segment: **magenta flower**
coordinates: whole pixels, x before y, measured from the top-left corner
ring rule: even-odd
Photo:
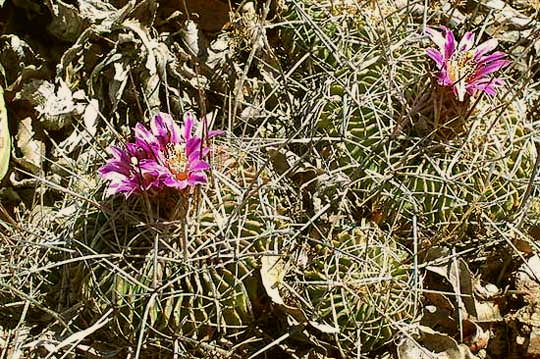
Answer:
[[[135,143],[127,143],[124,150],[111,145],[109,150],[114,157],[98,170],[103,179],[110,181],[107,191],[107,195],[122,193],[128,198],[131,194],[146,191],[158,192],[166,187],[176,189],[180,191],[207,182],[206,171],[211,167],[205,160],[210,150],[203,142],[201,130],[191,113],[185,113],[184,122],[182,129],[177,125],[169,114],[159,113],[150,121],[150,130],[140,123],[135,126],[134,133]],[[208,138],[221,134],[223,131],[211,131],[207,134]]]
[[[431,28],[425,29],[428,35],[438,48],[431,48],[426,50],[427,55],[435,61],[440,72],[438,76],[438,83],[443,86],[450,86],[460,101],[464,101],[465,94],[474,95],[477,91],[484,92],[490,95],[496,95],[496,88],[503,85],[504,81],[502,78],[491,78],[490,74],[510,64],[510,61],[502,59],[507,55],[498,51],[488,55],[486,54],[496,48],[498,43],[496,39],[491,39],[473,48],[475,35],[471,32],[466,33],[457,46],[455,38],[452,32],[444,26],[440,26],[442,33]]]
[[[153,178],[148,172],[154,165],[154,161],[148,158],[148,154],[140,150],[133,143],[127,143],[124,149],[114,146],[110,146],[109,150],[113,157],[108,162],[98,170],[103,179],[110,181],[107,191],[107,196],[117,193],[125,193],[128,198],[132,193],[147,190],[152,186]]]

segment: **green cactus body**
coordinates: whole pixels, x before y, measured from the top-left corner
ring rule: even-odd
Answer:
[[[352,181],[351,189],[356,195],[351,206],[367,207],[359,211],[365,214],[365,209],[383,213],[379,223],[402,229],[410,236],[410,227],[415,217],[422,234],[444,238],[451,234],[456,238],[475,229],[480,229],[487,223],[511,220],[520,204],[533,168],[536,151],[532,138],[532,125],[527,123],[525,114],[518,111],[519,105],[515,103],[503,109],[494,108],[489,99],[470,99],[460,102],[448,88],[426,83],[428,60],[423,51],[407,46],[407,34],[390,16],[384,20],[391,38],[404,46],[385,48],[376,42],[372,43],[364,39],[384,41],[364,28],[352,31],[349,24],[342,24],[339,30],[350,35],[339,43],[339,48],[349,47],[359,56],[343,57],[341,63],[325,60],[324,65],[332,69],[333,78],[321,78],[325,96],[314,103],[314,108],[319,109],[315,130],[322,136],[340,137],[345,140],[340,143],[333,142],[328,145],[337,156],[333,168],[339,167]],[[328,37],[335,29],[326,27],[328,20],[324,20],[318,12],[308,13],[315,5],[305,5],[303,9]],[[319,34],[314,41],[322,46],[325,37]],[[370,21],[368,12],[363,15],[365,21]],[[397,93],[394,88],[403,89],[403,93]]]
[[[312,50],[314,51],[314,57],[333,66],[338,64],[335,54],[329,47],[329,42],[344,55],[351,57],[356,53],[355,49],[348,47],[346,41],[340,41],[334,44],[335,39],[343,37],[345,28],[354,31],[358,31],[356,29],[361,22],[361,17],[357,16],[356,11],[349,12],[346,8],[341,7],[337,8],[328,2],[299,1],[289,4],[289,9],[286,13],[287,20],[294,22],[302,21],[303,25],[299,26],[295,26],[294,31],[285,32],[282,36],[285,45],[289,50],[291,54],[296,54]],[[314,23],[317,28],[314,30]]]
[[[343,357],[350,357],[359,352],[366,353],[386,343],[396,329],[394,325],[403,319],[412,316],[414,305],[409,281],[410,275],[405,263],[409,257],[407,252],[374,225],[365,224],[350,230],[339,232],[326,246],[318,245],[314,246],[302,278],[288,278],[292,283],[295,279],[298,284],[295,289],[305,300],[302,308],[314,322],[327,324],[340,330],[334,335],[322,335],[321,338],[331,342]]]
[[[82,274],[81,293],[86,302],[92,302],[91,311],[101,314],[113,307],[115,315],[110,328],[134,343],[140,332],[143,319],[151,329],[147,333],[161,332],[167,335],[179,334],[199,340],[237,335],[256,322],[256,310],[263,292],[258,275],[259,256],[270,248],[287,226],[286,217],[274,212],[276,207],[263,205],[274,200],[272,189],[267,185],[270,180],[267,170],[258,171],[256,162],[248,159],[248,154],[240,151],[233,153],[228,150],[219,154],[221,162],[210,177],[210,183],[198,200],[193,196],[188,218],[164,222],[160,218],[153,224],[144,224],[137,212],[145,209],[140,205],[128,212],[129,203],[119,200],[121,210],[109,219],[102,213],[97,213],[100,229],[95,228],[86,220],[87,231],[80,231],[81,238],[96,253],[110,253],[109,261],[96,262],[77,268]],[[156,261],[155,242],[156,237],[168,245],[159,244]],[[187,238],[187,249],[183,248],[183,238]],[[181,196],[177,201],[187,201],[187,197]],[[261,197],[269,200],[261,202]]]
[[[423,227],[428,228],[442,236],[450,230],[460,229],[471,229],[471,225],[478,227],[482,222],[489,221],[498,222],[511,220],[523,199],[529,179],[533,170],[536,153],[531,129],[527,129],[524,117],[519,115],[513,104],[506,109],[480,118],[471,118],[471,127],[475,121],[477,126],[468,139],[460,138],[445,146],[444,151],[440,152],[425,151],[413,161],[410,170],[400,174],[399,180],[414,201]]]

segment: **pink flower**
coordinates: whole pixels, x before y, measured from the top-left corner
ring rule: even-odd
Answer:
[[[473,48],[475,35],[468,31],[457,45],[454,35],[447,27],[440,26],[442,33],[431,28],[425,29],[428,35],[438,48],[426,49],[427,55],[435,61],[439,70],[438,83],[443,86],[450,86],[460,101],[464,101],[465,94],[474,95],[478,91],[484,92],[490,95],[495,95],[497,87],[502,86],[505,81],[501,78],[491,78],[490,74],[510,64],[510,61],[502,59],[507,55],[498,51],[491,54],[486,54],[496,48],[498,43],[496,39],[491,39]]]
[[[159,191],[167,187],[176,189],[180,191],[207,182],[206,171],[211,167],[204,159],[208,155],[210,148],[204,146],[200,127],[191,113],[185,113],[184,122],[182,129],[177,125],[169,114],[159,113],[150,121],[150,130],[140,123],[135,126],[134,133],[135,143],[127,143],[124,150],[112,145],[109,150],[114,157],[98,170],[102,178],[110,181],[106,195],[124,193],[128,198],[131,194],[145,191]],[[222,134],[222,131],[209,131],[207,138]]]
[[[125,193],[127,197],[136,192],[147,190],[152,186],[153,178],[148,174],[147,170],[153,167],[154,161],[148,158],[148,154],[138,148],[132,143],[127,143],[124,149],[114,146],[109,146],[109,152],[112,154],[113,158],[107,161],[107,163],[98,170],[103,179],[110,181],[106,194],[108,196],[117,193]]]

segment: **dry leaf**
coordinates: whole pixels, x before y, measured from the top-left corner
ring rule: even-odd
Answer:
[[[47,81],[38,81],[33,84],[37,85],[36,91],[30,94],[35,105],[35,109],[40,115],[40,121],[46,129],[53,130],[58,130],[63,128],[70,124],[72,120],[72,116],[80,113],[81,108],[74,103],[74,95],[71,91],[66,83],[60,78],[57,90],[53,84]]]
[[[192,19],[196,19],[202,31],[212,32],[216,32],[222,29],[225,24],[229,21],[229,12],[231,11],[228,1],[210,0],[185,0]],[[182,0],[172,0],[168,6],[172,9],[181,9],[183,12]]]
[[[35,133],[33,129],[32,118],[28,117],[19,122],[16,136],[15,134],[16,145],[22,154],[21,158],[15,158],[15,161],[25,169],[35,174],[41,173],[42,167],[42,159],[45,154],[45,144],[41,141],[35,138]]]
[[[285,175],[292,180],[299,186],[303,185],[315,179],[320,172],[319,170],[301,157],[291,151],[275,147],[267,147],[266,150],[271,157],[272,164],[275,170],[281,175]]]
[[[478,359],[471,352],[467,346],[462,344],[458,344],[454,339],[445,334],[437,332],[427,327],[418,326],[419,333],[415,337],[411,336],[406,337],[402,342],[397,345],[397,353],[398,359]]]
[[[529,340],[529,344],[527,347],[527,358],[536,358],[540,357],[540,327],[538,326],[532,326],[530,335]]]
[[[468,333],[466,338],[464,338],[464,342],[468,345],[472,352],[476,352],[481,349],[485,349],[487,347],[490,337],[490,331],[488,330],[484,331],[479,325],[474,322],[469,320],[465,320],[463,324],[464,324],[464,332]]]
[[[459,258],[453,259],[445,248],[438,247],[434,247],[429,250],[427,255],[428,259],[432,260],[441,259],[436,263],[438,264],[428,265],[426,269],[447,279],[452,286],[453,292],[457,294],[457,300],[462,301],[467,313],[464,313],[476,317],[475,301],[473,295],[473,281],[472,274],[469,269],[467,264],[463,259]]]
[[[488,0],[486,1],[481,1],[482,4],[492,10],[495,14],[497,18],[497,22],[505,24],[505,23],[517,28],[530,27],[535,28],[536,22],[518,11],[511,6],[507,2],[500,0]]]
[[[286,272],[285,268],[285,264],[283,260],[280,256],[274,255],[266,255],[261,258],[261,267],[260,271],[261,275],[262,283],[268,295],[274,303],[283,305],[284,302],[279,292],[279,286],[283,281]]]
[[[71,42],[75,41],[77,38],[88,25],[88,23],[82,18],[78,9],[73,5],[65,3],[60,0],[55,1],[45,1],[52,15],[52,21],[48,24],[47,29],[51,34],[61,40]]]
[[[203,36],[197,25],[194,21],[188,20],[182,33],[183,35],[183,39],[191,54],[199,58],[203,57],[206,52],[206,47],[204,43]]]
[[[9,166],[9,162],[11,149],[11,139],[9,131],[8,123],[7,110],[5,106],[4,95],[4,91],[2,86],[0,86],[0,182],[6,174]]]
[[[96,99],[91,99],[85,109],[83,116],[83,121],[86,130],[88,134],[91,137],[95,136],[97,129],[97,124],[99,117],[99,101]]]
[[[74,131],[63,141],[59,145],[59,149],[66,154],[71,154],[74,150],[91,141],[97,132],[97,126],[99,118],[100,108],[98,99],[91,99],[85,108],[82,118],[86,131]],[[55,156],[60,156],[60,153],[56,153]]]
[[[309,324],[316,329],[323,333],[328,334],[335,334],[339,333],[339,328],[326,324],[313,321],[309,321]]]
[[[540,297],[540,258],[537,254],[528,259],[526,263],[522,264],[522,265],[517,272],[515,278],[515,286],[517,291],[523,293],[525,299],[530,303],[535,303],[539,301]]]
[[[112,105],[112,112],[116,111],[118,105],[122,97],[125,88],[127,84],[128,76],[129,70],[130,72],[130,67],[127,61],[118,61],[113,63],[114,74],[113,79],[109,82],[108,89],[109,99]]]

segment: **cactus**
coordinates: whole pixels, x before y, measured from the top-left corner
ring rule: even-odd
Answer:
[[[150,199],[152,211],[163,216],[152,222],[144,220],[143,214],[148,212],[144,195],[131,203],[118,199],[112,200],[121,207],[111,216],[98,211],[93,222],[88,217],[81,220],[79,235],[86,251],[109,256],[89,263],[89,268],[79,268],[75,281],[81,281],[81,294],[95,314],[101,315],[111,308],[115,310],[111,329],[133,343],[138,338],[143,321],[152,329],[148,333],[180,334],[200,341],[236,335],[257,323],[263,291],[258,275],[259,256],[281,237],[286,235],[288,218],[278,213],[268,170],[259,171],[260,165],[246,152],[221,146],[215,152],[215,166],[209,185],[190,197],[167,194],[168,202],[163,197]],[[187,218],[171,219],[170,214],[178,202],[181,208],[175,212],[187,214]]]
[[[388,341],[399,325],[399,321],[412,317],[414,310],[414,295],[411,289],[410,277],[411,273],[405,269],[409,256],[407,251],[375,225],[364,222],[359,226],[333,234],[329,242],[315,241],[307,255],[308,259],[304,267],[294,271],[286,279],[297,294],[288,298],[290,305],[296,306],[306,313],[311,323],[318,323],[313,327],[320,328],[324,325],[335,329],[331,332],[322,330],[319,334],[320,340],[327,341],[331,347],[338,351],[341,357],[349,358],[376,349]]]
[[[523,199],[529,178],[533,170],[536,151],[533,140],[533,133],[524,116],[517,110],[518,105],[514,103],[506,108],[479,116],[481,111],[466,124],[470,132],[468,138],[460,138],[438,149],[432,145],[433,151],[425,151],[419,154],[410,170],[402,173],[400,181],[416,204],[416,213],[424,227],[442,236],[456,229],[466,229],[479,228],[484,224],[512,220]]]
[[[519,104],[513,103],[505,108],[495,108],[490,99],[474,97],[459,101],[449,88],[430,82],[428,70],[431,61],[408,30],[407,21],[398,22],[393,15],[384,16],[384,5],[377,25],[374,19],[379,14],[367,4],[354,6],[364,9],[354,22],[346,16],[351,10],[339,2],[335,6],[306,2],[295,3],[291,12],[306,23],[305,36],[297,35],[295,43],[307,48],[331,50],[331,45],[324,42],[325,37],[335,39],[336,52],[318,56],[316,63],[332,76],[317,78],[322,95],[314,96],[309,111],[317,114],[313,136],[343,137],[342,143],[331,142],[326,145],[334,155],[332,168],[338,168],[351,179],[351,207],[362,207],[359,211],[383,225],[405,230],[405,235],[410,235],[410,226],[415,216],[422,234],[444,238],[451,233],[462,234],[483,228],[486,223],[511,220],[520,204],[533,168],[536,151],[532,139],[532,123],[518,110]],[[308,22],[319,31],[307,30]],[[401,46],[384,46],[388,42]],[[386,27],[386,32],[380,33],[381,27]],[[335,21],[344,18],[349,21]]]

